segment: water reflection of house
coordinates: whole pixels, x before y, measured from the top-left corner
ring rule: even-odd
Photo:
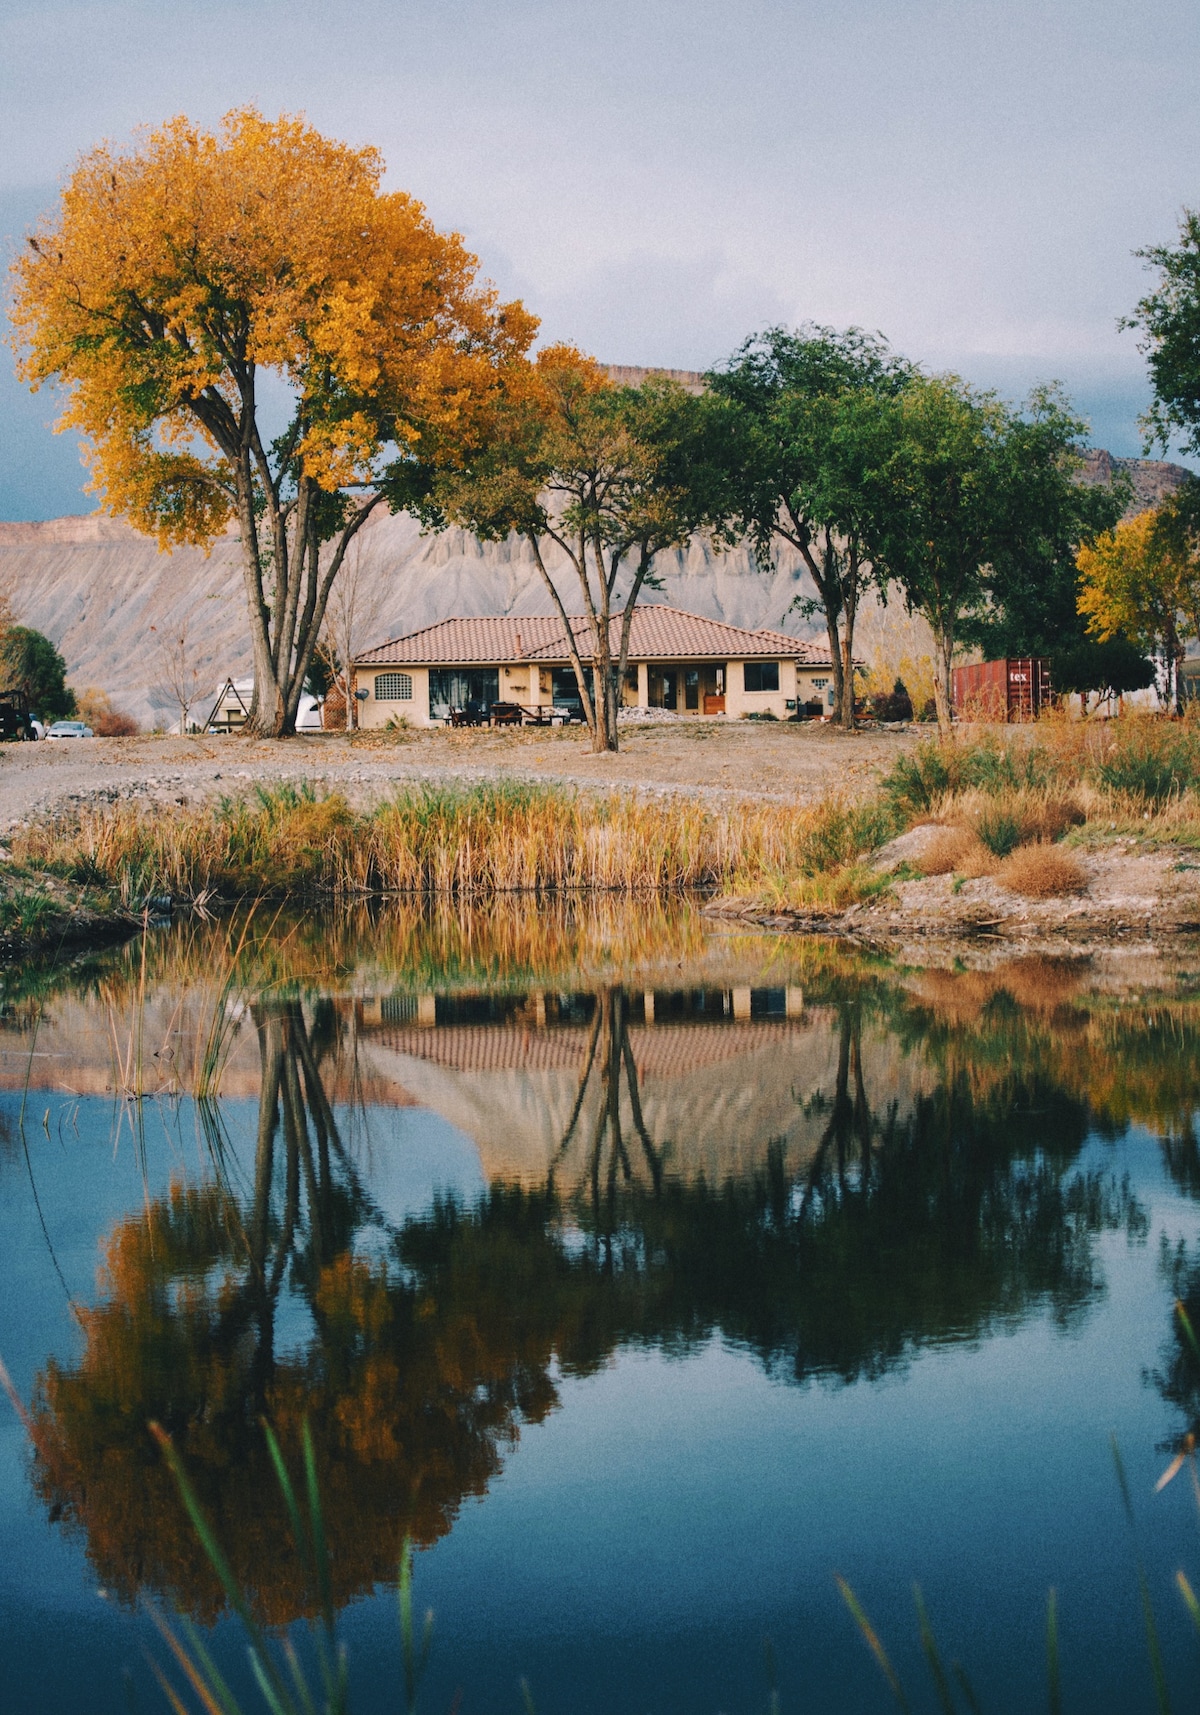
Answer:
[[[716,1181],[763,1165],[771,1142],[783,1143],[793,1168],[809,1158],[825,1132],[840,1079],[851,1102],[860,1071],[865,1111],[882,1124],[894,1102],[903,1116],[932,1079],[919,1051],[908,1053],[894,1034],[832,1006],[807,1007],[799,988],[745,985],[684,990],[444,994],[405,992],[329,1001],[337,1017],[318,1068],[326,1097],[333,1105],[378,1110],[420,1106],[439,1116],[475,1145],[486,1177],[541,1185],[553,1166],[561,1183],[585,1178],[607,1105],[614,1100],[632,1171],[644,1178],[649,1166],[639,1123],[663,1170]],[[150,1096],[194,1090],[211,1030],[211,996],[204,990],[148,994],[141,1016],[141,1061],[129,1015],[77,995],[58,997],[42,1012],[38,1026],[0,1028],[0,1090],[113,1096],[135,1086]],[[242,1013],[221,1066],[220,1089],[227,1099],[255,1098],[261,1083],[260,1043],[252,1006]]]
[[[644,1177],[647,1168],[638,1139],[639,1119],[667,1171],[717,1181],[763,1163],[769,1143],[781,1142],[794,1163],[812,1154],[823,1132],[846,1044],[844,1019],[832,1009],[806,1010],[798,988],[743,988],[626,995],[622,1019],[603,1018],[604,994],[497,996],[390,995],[360,1003],[359,1053],[374,1075],[392,1079],[475,1140],[488,1178],[542,1183],[553,1163],[567,1181],[587,1174],[591,1141],[615,1092],[631,1170]],[[867,1031],[859,1039],[864,1093],[868,1107],[882,1119],[895,1100],[903,1110],[923,1077],[890,1034]],[[616,1028],[624,1041],[605,1039]]]
[[[507,617],[451,618],[361,653],[354,662],[355,688],[361,700],[361,725],[382,727],[399,716],[420,727],[448,719],[452,709],[488,711],[495,702],[511,702],[534,714],[566,710],[580,701],[561,620],[551,617]],[[628,670],[622,695],[625,705],[703,715],[770,715],[783,720],[798,711],[828,712],[831,667],[827,646],[769,630],[747,630],[660,604],[637,606],[632,619]],[[589,655],[586,620],[570,619],[580,652]],[[619,629],[614,621],[613,652],[619,647]]]

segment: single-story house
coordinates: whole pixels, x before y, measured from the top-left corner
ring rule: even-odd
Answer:
[[[428,726],[448,720],[453,709],[485,711],[499,701],[529,710],[578,708],[579,694],[561,619],[553,616],[450,618],[358,653],[351,665],[361,727],[378,729],[403,716],[411,725]],[[770,630],[748,630],[656,603],[635,607],[623,700],[626,707],[657,708],[698,716],[768,714],[782,720],[799,713],[829,713],[833,705],[833,682],[828,647]],[[587,620],[575,616],[569,621],[586,665],[589,653]],[[613,622],[613,656],[619,646],[619,624]]]

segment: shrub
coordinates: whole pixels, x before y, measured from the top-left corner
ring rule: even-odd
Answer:
[[[896,812],[902,815],[916,815],[930,811],[944,795],[958,785],[958,752],[925,740],[909,754],[898,757],[882,783],[885,796]]]
[[[99,737],[136,735],[140,729],[137,722],[125,712],[115,708],[106,692],[91,687],[78,695],[77,710],[79,717],[92,727],[94,733]]]
[[[1200,772],[1194,744],[1187,739],[1180,738],[1167,743],[1155,742],[1157,735],[1142,733],[1132,742],[1117,745],[1107,758],[1096,766],[1095,775],[1097,782],[1113,791],[1146,804],[1159,805],[1197,783]]]
[[[973,831],[964,827],[951,827],[942,830],[932,839],[922,855],[914,863],[922,875],[929,877],[960,872],[968,862],[983,855],[984,849]]]
[[[886,722],[911,721],[914,713],[912,699],[902,679],[898,677],[891,693],[878,693],[871,700],[872,712],[877,720]]]
[[[1003,858],[1013,851],[1021,842],[1023,830],[1021,817],[1018,811],[1005,805],[998,805],[984,810],[976,822],[976,830],[979,839],[986,849],[996,857]]]
[[[1087,886],[1087,874],[1080,862],[1072,855],[1051,844],[1040,842],[1014,850],[999,867],[996,878],[1009,890],[1033,898],[1049,898],[1080,892]]]
[[[1056,759],[1042,746],[1013,742],[1001,744],[989,737],[979,744],[964,748],[961,753],[960,771],[963,784],[993,794],[1026,788],[1044,789],[1056,783],[1060,774],[1060,767]]]

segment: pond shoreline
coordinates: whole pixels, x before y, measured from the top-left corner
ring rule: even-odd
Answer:
[[[1070,848],[1085,872],[1085,884],[1073,894],[1045,899],[1022,898],[989,876],[966,879],[955,875],[914,876],[894,854],[875,853],[874,865],[894,877],[879,895],[835,911],[775,908],[759,900],[714,900],[705,910],[714,919],[779,932],[822,935],[872,946],[884,952],[939,958],[950,952],[974,961],[1001,947],[1006,955],[1037,953],[1063,957],[1106,946],[1185,944],[1200,935],[1200,857],[1184,848],[1125,838],[1103,845],[1081,843]],[[926,823],[891,844],[898,848],[934,825]]]

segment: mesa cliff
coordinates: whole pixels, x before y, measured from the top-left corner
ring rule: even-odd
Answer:
[[[122,521],[95,513],[34,523],[0,522],[0,586],[19,621],[48,635],[64,655],[73,687],[101,689],[147,729],[178,719],[163,660],[165,648],[186,626],[189,658],[213,693],[226,677],[250,674],[238,540],[231,530],[207,554],[191,547],[165,552]],[[527,548],[519,539],[487,544],[456,528],[428,535],[407,515],[372,517],[351,552],[344,578],[355,580],[355,647],[365,647],[453,615],[546,614],[553,609]],[[769,626],[797,636],[821,635],[821,623],[797,610],[796,603],[811,594],[797,554],[777,552],[769,569],[759,569],[746,547],[720,553],[699,537],[685,549],[658,557],[660,588],[647,596],[743,627]],[[869,601],[862,611],[855,651],[864,659],[898,664],[929,653],[926,629],[895,601],[886,608]],[[1154,504],[1189,475],[1181,466],[1089,451],[1082,479],[1099,483],[1124,470],[1134,485],[1133,511]],[[566,561],[550,567],[570,612],[579,609]],[[629,370],[620,379],[641,378],[644,372]]]

